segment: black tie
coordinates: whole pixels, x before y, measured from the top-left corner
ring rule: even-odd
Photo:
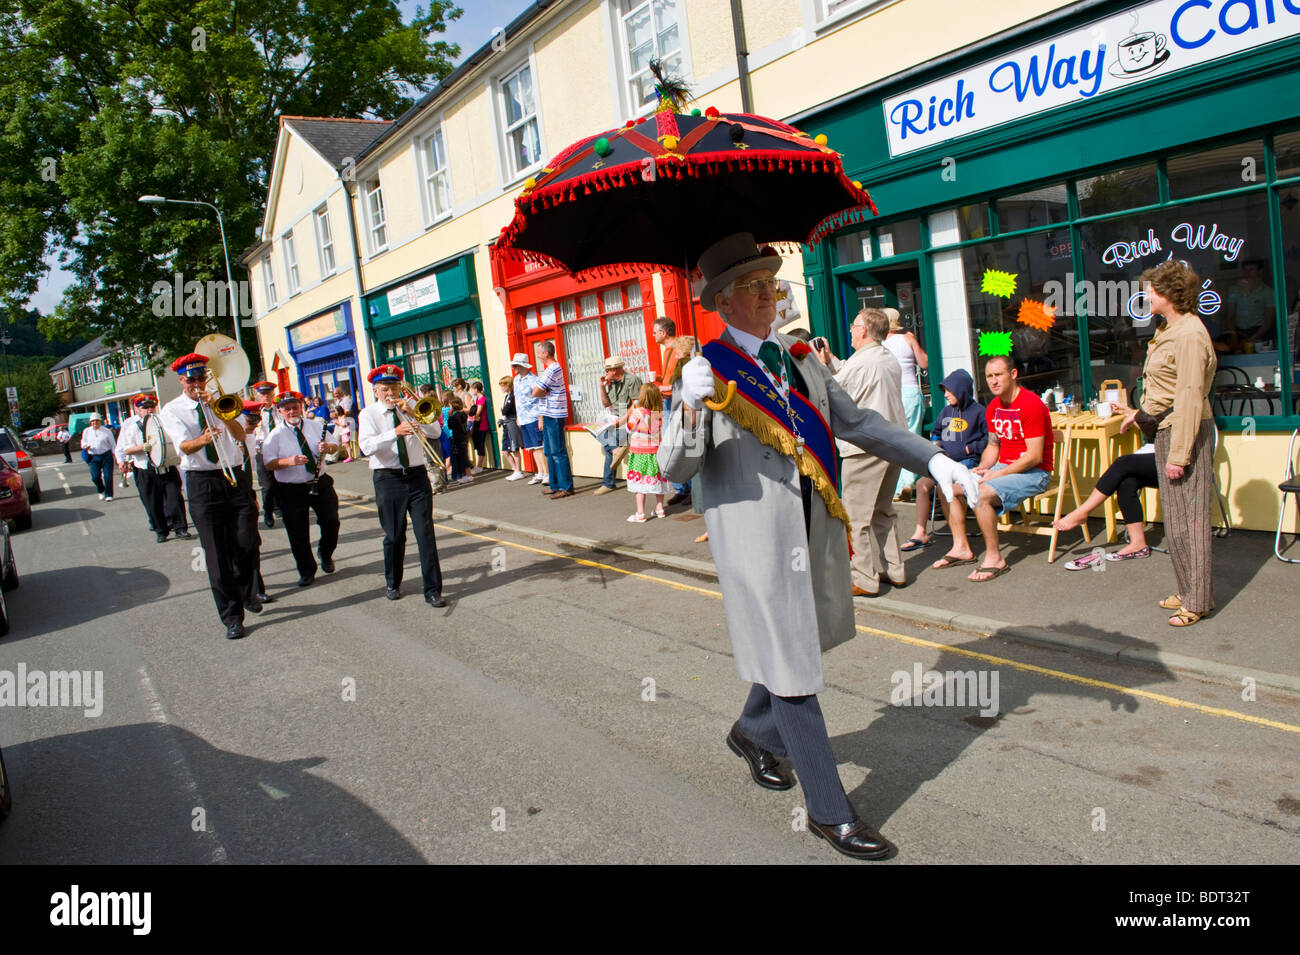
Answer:
[[[409,459],[404,437],[399,435],[397,438],[397,448],[400,464],[404,469],[409,467]],[[396,409],[391,409],[390,413],[392,417],[392,421],[395,427],[400,423],[398,414]]]
[[[301,451],[307,458],[306,468],[310,474],[316,475],[318,470],[315,455],[311,452],[300,427],[294,428]]]
[[[212,463],[219,463],[219,458],[214,443],[209,443],[204,446],[205,457]],[[201,403],[197,403],[196,409],[198,416],[198,420],[201,433],[206,429],[206,418],[203,407]]]

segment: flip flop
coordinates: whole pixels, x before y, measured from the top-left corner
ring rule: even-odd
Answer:
[[[977,558],[973,557],[965,559],[959,559],[946,555],[942,558],[931,565],[932,569],[939,570],[969,564],[975,563]]]
[[[967,579],[975,583],[983,583],[988,582],[1006,573],[1010,570],[1010,565],[1006,564],[1001,567],[993,568],[981,567],[977,572],[989,575],[981,578],[971,577]]]
[[[631,514],[627,519],[628,522],[637,523],[645,523],[647,519],[646,515]]]
[[[908,552],[916,550],[928,545],[932,541],[925,541],[915,538],[909,538],[899,549],[903,552]]]

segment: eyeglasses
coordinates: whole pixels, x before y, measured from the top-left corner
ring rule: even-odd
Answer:
[[[761,295],[765,292],[769,294],[775,294],[779,282],[774,278],[767,278],[765,279],[758,279],[745,283],[736,283],[735,288],[738,291],[742,289],[746,290],[752,295],[756,297]]]

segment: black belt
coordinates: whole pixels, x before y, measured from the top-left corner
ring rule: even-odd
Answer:
[[[426,472],[426,466],[422,464],[403,468],[376,468],[375,471],[403,476],[411,473],[418,472]]]

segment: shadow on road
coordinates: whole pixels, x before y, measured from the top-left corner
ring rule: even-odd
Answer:
[[[172,585],[164,573],[148,568],[119,568],[92,566],[77,566],[25,574],[19,567],[21,587],[6,596],[12,627],[9,635],[1,639],[8,642],[34,637],[97,620],[162,598]]]

